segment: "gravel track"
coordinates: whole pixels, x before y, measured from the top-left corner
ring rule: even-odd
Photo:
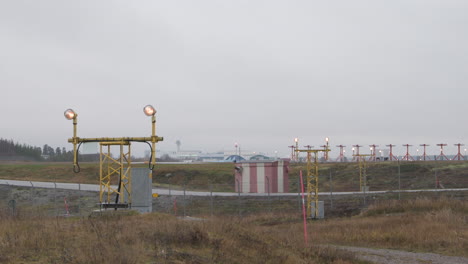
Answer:
[[[468,264],[468,258],[461,257],[447,256],[431,253],[416,253],[404,251],[385,249],[376,249],[356,247],[336,246],[337,248],[347,250],[355,253],[357,257],[363,260],[370,261],[375,263],[386,264],[454,264]]]

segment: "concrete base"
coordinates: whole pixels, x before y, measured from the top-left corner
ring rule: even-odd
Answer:
[[[147,168],[132,168],[132,200],[131,209],[137,211],[141,213],[147,213],[152,212],[152,182],[150,176],[150,170]]]
[[[312,202],[311,205],[311,215],[310,217],[314,219],[324,219],[324,203],[323,201],[319,201],[318,204],[318,215],[316,218],[315,211],[315,202]]]

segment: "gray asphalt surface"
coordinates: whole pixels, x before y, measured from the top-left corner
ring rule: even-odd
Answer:
[[[356,247],[336,246],[338,248],[350,251],[356,253],[358,258],[376,263],[383,264],[468,264],[468,258],[451,256],[446,256],[438,254],[430,253],[417,253],[397,250],[383,249],[377,249]]]
[[[94,191],[99,192],[99,184],[87,184],[51,182],[26,181],[16,180],[10,180],[0,179],[0,184],[5,185],[41,188],[53,188],[73,190]],[[240,194],[233,192],[214,192],[186,191],[185,190],[185,195],[196,196],[237,196]],[[462,191],[468,191],[468,188],[458,188],[454,189],[431,189],[409,190],[401,190],[402,193],[421,192],[439,192]],[[152,192],[161,195],[169,195],[182,196],[184,195],[184,191],[178,190],[173,190],[158,188],[153,188]],[[299,193],[271,193],[270,196],[297,196]],[[362,192],[333,192],[332,195],[347,195],[362,194]],[[241,196],[268,196],[268,193],[241,193]],[[393,190],[391,191],[371,191],[365,193],[369,194],[398,193],[398,191]],[[330,195],[330,192],[319,192],[319,195]],[[112,187],[117,188],[117,185]]]

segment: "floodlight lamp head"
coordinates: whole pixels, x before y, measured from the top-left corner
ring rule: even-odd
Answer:
[[[327,137],[325,139],[327,143],[329,140],[329,138]]]
[[[298,142],[298,138],[296,138],[293,140],[297,143]]]
[[[156,112],[155,108],[151,105],[146,105],[143,110],[145,114],[145,115],[149,116],[153,116],[157,113]]]
[[[66,119],[70,120],[74,119],[77,115],[75,111],[71,109],[67,109],[66,111],[65,109],[64,115]]]

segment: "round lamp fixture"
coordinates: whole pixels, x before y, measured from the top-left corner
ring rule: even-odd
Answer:
[[[143,110],[145,114],[145,115],[150,116],[154,116],[156,112],[156,111],[152,105],[146,105]]]
[[[75,111],[71,109],[67,109],[64,113],[64,115],[66,119],[70,120],[74,119],[77,115]]]

